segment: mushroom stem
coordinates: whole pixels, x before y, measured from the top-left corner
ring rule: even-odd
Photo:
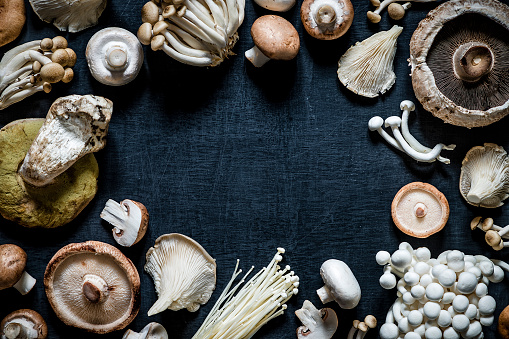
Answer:
[[[316,292],[318,295],[323,304],[325,304],[334,300],[334,298],[330,292],[329,288],[327,286],[323,286],[323,287],[317,290]]]
[[[494,62],[494,54],[486,44],[479,42],[468,42],[458,47],[455,52],[452,59],[455,76],[459,79],[464,81],[473,83],[478,81],[492,70]]]
[[[82,292],[84,296],[89,302],[94,304],[103,302],[107,299],[109,295],[109,291],[107,283],[100,277],[96,275],[92,274],[88,274],[84,276],[82,288]]]
[[[6,339],[22,339],[39,338],[39,333],[33,328],[27,327],[26,325],[30,326],[34,324],[32,324],[24,318],[20,318],[16,320],[11,322],[4,326],[3,333]]]
[[[2,92],[8,85],[19,77],[20,77],[25,73],[30,73],[32,70],[33,65],[30,65],[23,67],[12,73],[1,78],[0,85],[0,92]]]
[[[25,295],[32,289],[36,282],[36,279],[34,278],[29,274],[25,271],[24,271],[20,279],[13,287],[19,291],[22,295]]]
[[[41,85],[30,87],[19,92],[11,96],[4,101],[0,101],[0,110],[4,109],[9,106],[22,100],[29,96],[30,96],[37,92],[42,91],[43,91],[43,86],[41,83]]]
[[[352,327],[349,332],[347,338],[348,339],[353,339],[356,332],[359,326],[360,322],[359,320],[354,320],[353,323]]]
[[[318,8],[314,14],[315,18],[315,20],[318,26],[329,26],[334,24],[336,20],[336,13],[333,7],[327,4],[323,4]]]
[[[258,48],[258,47],[255,46],[249,50],[248,49],[245,53],[245,57],[252,62],[252,64],[256,67],[260,67],[262,66],[270,60],[270,58],[269,58],[262,53]]]

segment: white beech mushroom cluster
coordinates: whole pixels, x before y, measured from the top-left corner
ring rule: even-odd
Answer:
[[[468,255],[456,250],[445,251],[434,260],[428,248],[422,247],[415,250],[407,243],[403,242],[393,254],[383,251],[377,253],[376,260],[379,265],[384,265],[384,273],[380,279],[380,285],[385,289],[397,288],[397,299],[388,312],[385,323],[380,329],[380,338],[385,339],[418,339],[422,338],[433,339],[453,339],[462,337],[468,339],[483,338],[482,326],[489,326],[494,323],[495,299],[487,294],[489,282],[498,283],[504,279],[504,270],[509,271],[509,264],[498,260],[493,260],[481,255]],[[396,276],[400,278],[397,282]]]
[[[403,112],[401,118],[397,116],[391,116],[385,119],[385,127],[391,127],[394,137],[393,139],[382,127],[384,124],[384,120],[379,116],[374,116],[369,120],[368,125],[370,131],[376,131],[391,145],[395,148],[407,154],[415,160],[421,162],[433,162],[437,160],[446,164],[450,164],[450,160],[439,155],[443,149],[448,150],[452,150],[457,146],[453,144],[450,145],[438,144],[432,149],[425,146],[420,143],[409,133],[408,122],[409,113],[415,110],[415,105],[412,101],[406,100],[401,102],[400,108]]]
[[[51,91],[53,83],[62,82],[67,83],[71,81],[74,74],[72,68],[76,62],[76,54],[72,49],[68,48],[67,40],[60,35],[52,39],[46,38],[42,40],[37,40],[25,43],[12,49],[5,54],[0,62],[0,110],[22,100],[31,95],[41,91],[48,93]]]
[[[485,239],[487,244],[491,246],[494,250],[498,251],[504,248],[509,247],[509,225],[502,227],[495,225],[492,218],[487,218],[482,221],[482,217],[479,216],[474,218],[471,222],[470,226],[472,231],[478,228],[485,232],[486,232]]]
[[[242,24],[244,17],[245,0],[154,0],[146,3],[142,9],[142,24],[139,29],[137,35],[141,43],[145,45],[151,45],[152,51],[162,50],[172,58],[183,63],[196,66],[217,66],[227,57],[233,54],[232,49],[238,39],[237,29]]]

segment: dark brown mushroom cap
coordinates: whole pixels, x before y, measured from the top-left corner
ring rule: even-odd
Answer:
[[[14,40],[19,36],[25,23],[25,8],[23,0],[0,0],[0,47],[5,45]]]
[[[19,281],[25,269],[27,259],[27,255],[25,251],[17,245],[11,244],[0,245],[0,290],[6,289],[11,287]]]
[[[291,60],[297,55],[300,47],[300,41],[297,31],[291,23],[282,17],[274,15],[266,15],[258,18],[253,24],[251,30],[251,35],[255,44],[265,56],[271,59],[278,60]]]
[[[37,339],[46,339],[48,331],[46,323],[42,317],[39,313],[30,309],[21,309],[11,313],[4,318],[0,324],[0,333],[3,333],[5,327],[8,323],[12,322],[16,322],[16,320],[24,320],[33,324],[34,324],[33,329],[35,329],[38,334]]]
[[[344,35],[348,30],[353,22],[354,12],[353,6],[350,0],[335,0],[339,5],[343,11],[341,18],[340,23],[336,22],[325,30],[322,29],[316,25],[314,18],[311,17],[311,6],[315,0],[304,0],[301,6],[300,17],[301,15],[301,20],[306,31],[313,37],[322,40],[334,40]]]
[[[67,325],[84,329],[90,332],[102,334],[125,328],[137,316],[140,306],[140,278],[135,266],[123,253],[116,248],[108,244],[96,241],[87,241],[89,242],[69,244],[58,251],[49,262],[44,275],[44,287],[51,306],[59,318]],[[85,280],[88,275],[97,276],[106,283],[107,297],[99,296],[93,300],[89,296],[97,291],[90,287]]]
[[[509,339],[509,306],[507,306],[501,313],[499,317],[498,326],[498,331],[502,339]]]
[[[424,108],[448,123],[469,128],[487,125],[499,120],[509,113],[509,6],[495,0],[452,0],[444,3],[433,10],[420,23],[413,35],[410,44],[410,60],[412,67],[412,81],[415,93]],[[488,46],[493,57],[493,65],[484,75],[474,82],[463,81],[455,75],[453,59],[455,51],[472,42]],[[467,58],[458,60],[466,61]]]

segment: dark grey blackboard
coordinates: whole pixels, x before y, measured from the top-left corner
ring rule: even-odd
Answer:
[[[269,262],[278,247],[286,248],[285,262],[301,277],[300,293],[290,301],[288,311],[262,329],[255,338],[294,338],[299,322],[293,314],[307,298],[319,306],[316,290],[322,286],[318,268],[325,259],[336,258],[349,264],[360,283],[363,296],[357,309],[346,311],[331,303],[340,318],[340,327],[335,338],[345,338],[353,320],[372,313],[382,322],[397,293],[383,290],[377,283],[383,269],[374,262],[378,250],[395,251],[400,241],[409,241],[414,247],[428,246],[435,257],[443,250],[452,249],[509,260],[509,250],[497,254],[486,246],[483,232],[470,232],[469,221],[476,215],[492,216],[498,224],[509,224],[509,207],[487,210],[474,208],[463,200],[458,189],[461,161],[469,148],[492,141],[509,149],[509,117],[488,127],[470,130],[445,124],[417,105],[417,112],[410,118],[410,129],[418,140],[431,147],[438,142],[458,144],[455,151],[443,153],[451,158],[451,165],[417,163],[389,147],[379,135],[368,131],[366,122],[374,115],[400,115],[399,103],[406,98],[415,101],[407,62],[410,38],[418,23],[435,4],[415,4],[400,23],[405,29],[399,38],[395,66],[398,79],[390,91],[378,99],[362,98],[345,89],[336,78],[337,60],[351,45],[393,25],[385,13],[379,25],[368,24],[365,15],[370,6],[368,0],[354,0],[355,16],[353,26],[345,36],[333,42],[316,41],[303,32],[298,7],[283,15],[295,25],[301,37],[301,49],[296,60],[284,63],[272,61],[260,69],[254,69],[242,56],[251,47],[250,26],[257,17],[268,13],[247,0],[245,20],[239,31],[240,38],[234,50],[237,54],[215,69],[195,68],[175,62],[163,53],[145,48],[145,63],[137,79],[126,86],[115,88],[100,84],[91,77],[84,56],[86,44],[93,34],[104,27],[117,26],[137,32],[143,0],[110,1],[98,25],[76,34],[64,34],[79,57],[75,70],[76,78],[68,85],[57,84],[50,94],[37,94],[0,112],[0,126],[17,119],[45,116],[50,105],[58,97],[73,94],[92,94],[106,96],[115,104],[106,148],[96,154],[100,167],[99,192],[87,208],[70,224],[55,230],[27,229],[0,219],[0,243],[15,243],[24,248],[29,255],[28,270],[38,280],[35,290],[23,297],[13,290],[0,291],[0,318],[18,308],[33,308],[43,315],[49,326],[49,338],[91,338],[99,336],[65,326],[56,316],[48,304],[42,282],[44,268],[55,252],[68,243],[97,240],[115,245],[110,227],[98,217],[106,200],[130,198],[144,203],[151,214],[147,237],[130,249],[120,248],[137,266],[142,282],[141,312],[128,328],[139,330],[150,321],[159,321],[169,330],[171,338],[190,338],[198,328],[231,276],[237,257],[245,270],[254,264],[257,270]],[[152,280],[143,270],[146,252],[158,236],[174,232],[182,233],[196,239],[218,262],[217,288],[210,302],[195,313],[166,311],[150,318],[145,315],[156,298]],[[450,219],[444,230],[428,239],[409,238],[395,228],[390,215],[390,204],[397,191],[411,181],[430,182],[445,194],[450,204]],[[39,20],[27,3],[27,24],[18,40],[0,49],[0,54],[22,42],[59,35],[54,27]],[[498,304],[496,315],[509,303],[508,280],[489,287]],[[496,326],[484,329],[487,338],[496,338]],[[121,338],[123,331],[101,336],[105,338]],[[374,330],[368,337],[376,338]]]

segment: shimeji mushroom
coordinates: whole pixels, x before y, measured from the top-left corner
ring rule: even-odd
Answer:
[[[376,97],[390,89],[395,82],[396,76],[393,70],[393,63],[396,51],[397,39],[403,29],[398,26],[394,26],[388,31],[378,32],[365,40],[357,43],[348,49],[346,53],[341,57],[338,63],[338,77],[342,84],[356,94],[367,97]]]
[[[29,274],[25,271],[27,256],[25,251],[17,245],[11,244],[0,245],[0,290],[12,287],[16,288],[22,295],[26,294],[32,289],[36,282],[36,280]]]
[[[489,208],[495,208],[503,205],[503,201],[509,197],[509,159],[506,151],[502,147],[492,143],[485,143],[484,146],[477,146],[470,149],[463,159],[459,184],[460,192],[464,199],[471,205]]]
[[[71,81],[73,77],[73,73],[72,68],[76,62],[76,55],[73,50],[67,47],[67,41],[62,37],[59,36],[52,39],[47,38],[42,40],[31,41],[16,47],[5,53],[0,62],[0,110],[4,109],[9,106],[24,99],[29,96],[38,92],[43,91],[47,93],[51,91],[53,83],[62,82],[67,83]]]
[[[302,339],[331,339],[338,327],[338,319],[334,310],[330,308],[325,308],[318,310],[309,300],[305,300],[301,309],[295,311],[295,315],[297,316],[304,326],[299,327],[297,330],[297,338]]]
[[[350,0],[305,0],[302,4],[300,13],[302,22],[307,32],[313,37],[322,40],[331,40],[336,39],[344,35],[350,27],[353,21],[354,11],[353,6]]]
[[[377,319],[372,315],[367,315],[362,323],[358,320],[353,320],[353,325],[351,329],[348,334],[347,339],[354,339],[354,336],[357,331],[356,339],[363,339],[369,330],[375,328],[377,325]]]
[[[0,335],[6,339],[46,339],[48,331],[46,322],[38,312],[28,309],[21,309],[11,313],[4,318],[0,324]]]
[[[5,45],[11,42],[17,38],[20,34],[23,27],[26,19],[25,14],[25,8],[23,0],[11,0],[7,1],[2,1],[2,11],[0,11],[0,47]]]
[[[109,199],[106,203],[105,207],[101,213],[100,217],[114,226],[113,232],[113,236],[116,242],[123,246],[129,247],[135,244],[141,240],[145,234],[148,226],[149,216],[148,212],[145,206],[138,202],[127,199],[118,203],[111,199]]]
[[[371,0],[371,3],[376,7],[375,11],[368,11],[367,16],[368,20],[373,23],[379,23],[381,20],[380,12],[381,13],[383,9],[388,8],[389,16],[394,20],[399,20],[403,18],[406,9],[407,9],[412,5],[408,1],[421,2],[426,2],[437,1],[435,0],[384,0],[381,2],[378,0]],[[401,5],[395,1],[407,1],[405,4]]]
[[[146,257],[145,271],[151,276],[154,281],[156,291],[158,295],[158,299],[148,311],[149,317],[168,309],[176,311],[182,309],[194,312],[209,300],[215,288],[216,280],[216,262],[199,243],[184,235],[174,233],[162,235],[156,240],[155,245],[148,250]]]
[[[156,322],[151,322],[144,327],[141,332],[135,332],[131,330],[126,331],[122,339],[168,339],[168,334],[164,327],[160,324]]]
[[[487,218],[483,220],[481,217],[477,217],[472,220],[470,225],[472,230],[478,228],[486,232],[485,239],[488,245],[489,245],[495,250],[500,250],[506,247],[509,247],[509,226],[501,227],[493,224],[493,218]],[[508,241],[504,241],[504,239],[508,240]]]
[[[337,302],[342,309],[354,309],[358,304],[361,297],[361,290],[359,284],[350,268],[342,261],[335,259],[329,259],[323,263],[320,269],[320,273],[325,285],[316,291],[323,304],[333,301],[333,300]]]
[[[151,45],[152,50],[162,50],[173,59],[186,64],[197,66],[217,66],[226,58],[234,54],[232,50],[238,38],[237,30],[244,20],[244,14],[245,0],[225,0],[213,1],[207,0],[203,1],[195,0],[169,0],[165,1],[149,1],[143,6],[141,15],[143,23],[138,30],[138,38],[143,45]]]

